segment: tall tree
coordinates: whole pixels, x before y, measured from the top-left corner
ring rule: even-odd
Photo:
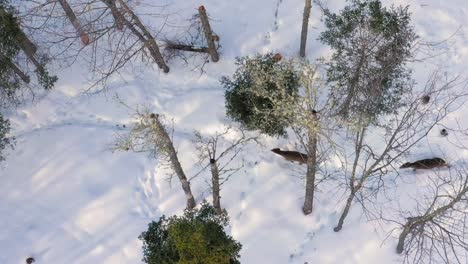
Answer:
[[[404,65],[412,56],[411,50],[414,42],[417,37],[410,23],[410,14],[407,7],[398,7],[384,8],[379,0],[351,0],[349,5],[344,8],[339,14],[332,13],[327,9],[322,7],[325,17],[326,30],[320,34],[320,40],[331,47],[334,51],[328,70],[328,80],[332,87],[330,95],[337,114],[346,119],[358,122],[374,121],[379,114],[393,113],[400,105],[400,100],[410,79],[410,72]]]
[[[45,89],[51,88],[56,80],[56,76],[49,76],[47,71],[41,63],[35,59],[34,55],[36,54],[37,48],[22,30],[16,17],[17,12],[10,4],[9,0],[0,0],[0,111],[18,103],[21,101],[20,92],[24,86],[30,83],[30,77],[22,67],[25,65],[18,65],[18,56],[22,50],[31,63],[35,64],[38,81]],[[12,138],[8,136],[10,129],[10,125],[8,119],[3,116],[0,112],[0,161],[4,159],[2,153],[6,147],[12,144]]]
[[[135,123],[127,134],[118,135],[113,150],[140,152],[148,152],[160,161],[169,166],[178,178],[186,198],[186,209],[193,209],[196,205],[195,200],[191,190],[190,183],[186,176],[178,158],[177,154],[170,136],[167,127],[162,120],[163,117],[158,114],[151,113],[146,110],[142,112],[134,109]]]
[[[79,20],[76,16],[73,10],[68,3],[67,0],[56,0],[59,2],[63,9],[66,15],[79,35],[83,44],[84,45],[88,45],[90,41],[89,35],[86,33]]]
[[[299,53],[300,57],[305,57],[305,53],[307,38],[308,30],[308,26],[311,8],[311,0],[305,0],[304,10],[303,13],[303,17],[301,33],[300,51]]]
[[[366,213],[368,201],[373,201],[377,195],[385,190],[385,176],[395,169],[395,163],[401,162],[401,157],[424,139],[433,128],[457,108],[465,102],[468,93],[459,90],[459,86],[467,85],[465,81],[458,76],[448,80],[444,81],[439,74],[434,74],[427,83],[427,87],[422,91],[413,91],[405,95],[404,106],[397,109],[397,113],[380,118],[382,125],[373,125],[369,123],[354,128],[350,130],[342,143],[336,142],[343,145],[353,141],[353,147],[347,154],[345,149],[341,155],[341,160],[353,159],[351,163],[345,162],[343,167],[345,183],[348,192],[346,202],[334,231],[337,232],[341,230],[351,208],[354,203],[360,203]],[[428,105],[423,105],[421,98],[430,93],[433,101]],[[384,144],[368,138],[378,134]]]
[[[416,200],[416,206],[412,211],[401,214],[406,217],[397,221],[401,226],[401,232],[398,238],[398,243],[396,249],[397,253],[404,254],[404,263],[429,263],[433,261],[435,263],[466,263],[468,244],[467,240],[468,232],[468,224],[466,220],[468,217],[468,178],[466,168],[450,168],[449,171],[433,174],[429,177],[427,187],[423,192],[422,197]]]
[[[292,99],[297,95],[299,83],[297,73],[292,65],[283,61],[280,54],[269,53],[264,55],[257,55],[252,58],[247,57],[237,58],[236,64],[238,67],[232,78],[226,77],[221,78],[221,82],[225,89],[226,111],[227,116],[233,120],[240,123],[248,130],[258,130],[262,133],[272,136],[282,136],[286,135],[286,129],[289,125],[289,121],[285,119],[284,114],[274,111],[274,104],[277,104],[285,98]]]
[[[320,76],[318,67],[306,61],[284,61],[278,66],[279,62],[275,61],[272,55],[250,59],[243,59],[239,64],[239,68],[232,80],[224,80],[225,85],[229,89],[226,93],[227,115],[242,123],[249,129],[257,129],[264,134],[275,135],[287,135],[287,128],[291,128],[301,149],[306,150],[307,154],[307,171],[305,175],[305,197],[302,209],[304,214],[308,215],[312,212],[315,189],[317,184],[316,179],[321,163],[326,157],[325,151],[319,151],[320,143],[327,145],[329,137],[328,130],[335,124],[329,117],[331,116],[328,99],[321,95],[325,82]]]
[[[251,141],[254,141],[258,143],[258,137],[254,136],[248,136],[243,129],[235,127],[231,125],[227,125],[222,131],[216,131],[214,135],[202,135],[200,131],[195,131],[195,138],[193,142],[198,154],[199,162],[203,169],[196,175],[191,178],[193,178],[203,171],[208,167],[210,167],[211,174],[213,205],[218,213],[222,213],[222,209],[220,201],[221,197],[220,193],[222,185],[227,182],[230,177],[241,169],[243,168],[243,163],[237,166],[232,165],[241,152],[244,146]]]

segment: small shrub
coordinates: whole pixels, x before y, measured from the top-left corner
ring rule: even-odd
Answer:
[[[239,264],[238,258],[240,257],[241,244],[237,242],[230,236],[225,233],[224,229],[228,224],[228,217],[226,211],[221,214],[217,214],[214,207],[204,202],[200,209],[186,210],[183,216],[175,216],[168,218],[162,216],[159,221],[150,223],[147,231],[143,232],[138,238],[143,241],[143,262],[150,264],[170,264],[174,263],[181,264]]]
[[[272,136],[280,135],[284,136],[286,133],[285,129],[289,126],[289,122],[286,117],[275,111],[274,107],[280,105],[285,93],[289,96],[297,94],[299,85],[298,75],[291,64],[281,61],[281,55],[277,54],[269,53],[265,55],[257,55],[253,58],[245,57],[237,58],[236,64],[238,67],[232,78],[224,77],[220,80],[226,90],[225,94],[226,112],[227,116],[233,120],[241,123],[247,130],[259,130],[263,133]]]

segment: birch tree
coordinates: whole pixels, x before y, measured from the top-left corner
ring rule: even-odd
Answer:
[[[186,198],[186,208],[190,210],[196,206],[195,200],[191,190],[190,183],[186,176],[178,158],[176,149],[174,148],[173,141],[170,136],[170,131],[164,121],[164,117],[154,113],[150,113],[148,110],[140,111],[136,109],[133,114],[135,122],[131,127],[129,132],[125,134],[121,134],[117,135],[115,143],[111,150],[118,151],[147,152],[154,158],[169,166],[178,178]]]

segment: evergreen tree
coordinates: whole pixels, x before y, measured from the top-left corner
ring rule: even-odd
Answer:
[[[2,153],[6,148],[7,147],[12,145],[12,139],[8,137],[8,134],[10,130],[10,125],[8,120],[6,118],[5,120],[3,116],[0,112],[0,161],[3,161],[5,158],[3,154]]]
[[[150,223],[147,231],[143,232],[139,237],[143,242],[143,262],[150,264],[171,264],[175,263],[208,264],[239,264],[238,258],[240,257],[241,244],[235,241],[232,237],[227,235],[224,230],[229,221],[226,211],[218,215],[214,207],[205,202],[203,202],[200,209],[186,210],[183,216],[175,216],[168,218],[162,216],[159,221]]]
[[[20,81],[13,68],[11,67],[12,59],[16,57],[20,49],[18,45],[15,37],[18,33],[18,29],[15,18],[11,15],[13,11],[7,0],[0,0],[0,109],[4,107],[8,104],[16,100],[15,95],[20,86]],[[8,136],[10,129],[10,123],[0,112],[0,162],[5,159],[3,152],[6,148],[6,147],[11,145],[11,140]]]
[[[221,82],[225,89],[226,114],[233,120],[241,123],[247,130],[257,130],[271,136],[286,134],[285,128],[289,126],[289,122],[283,115],[279,115],[273,110],[274,106],[272,100],[280,101],[285,97],[297,94],[299,85],[298,77],[292,65],[281,61],[281,55],[270,53],[265,55],[258,55],[253,58],[245,57],[237,58],[236,64],[238,67],[232,78],[222,77]],[[265,92],[269,94],[269,97],[265,96]]]
[[[20,81],[18,77],[11,66],[12,62],[16,57],[20,51],[20,47],[17,42],[18,28],[16,20],[12,14],[14,13],[14,9],[8,4],[8,0],[0,0],[0,94],[1,98],[0,102],[4,105],[8,102],[11,102],[14,98],[16,92],[20,86]]]
[[[326,30],[320,34],[320,40],[324,43],[330,45],[334,52],[328,70],[328,80],[331,85],[331,95],[336,113],[349,120],[361,122],[374,122],[377,116],[394,112],[400,106],[401,98],[410,80],[410,71],[405,68],[405,63],[411,56],[411,49],[414,42],[417,37],[410,25],[410,14],[407,7],[396,7],[384,8],[379,0],[351,0],[349,5],[338,14],[331,13],[328,9],[324,10]]]
[[[37,82],[45,89],[51,89],[57,80],[57,76],[51,76],[44,66],[47,61],[45,55],[38,61],[34,55],[37,48],[27,37],[20,27],[16,17],[16,11],[11,5],[9,0],[0,0],[0,111],[20,102],[20,92],[24,85],[30,82],[29,76],[16,64],[17,57],[20,51],[24,51],[29,60],[34,64],[36,68],[35,72],[37,77]],[[5,159],[2,154],[6,147],[12,144],[12,139],[7,136],[10,130],[10,125],[7,119],[0,113],[0,161]]]

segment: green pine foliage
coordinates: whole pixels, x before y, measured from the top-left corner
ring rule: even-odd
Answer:
[[[411,81],[410,72],[405,66],[406,61],[411,57],[411,49],[417,37],[410,24],[410,14],[407,7],[396,7],[384,8],[379,0],[351,0],[349,5],[338,14],[331,13],[328,9],[324,9],[326,30],[320,34],[320,40],[331,47],[334,51],[328,68],[327,77],[328,81],[331,85],[331,95],[335,111],[344,117],[355,117],[356,119],[374,121],[379,115],[393,113],[401,106],[401,98],[408,88]]]
[[[226,113],[228,117],[237,122],[240,122],[247,130],[258,130],[263,133],[272,136],[284,136],[286,133],[285,129],[289,126],[289,122],[285,116],[279,114],[274,109],[275,105],[279,105],[284,97],[289,97],[298,93],[299,82],[298,75],[291,64],[281,61],[280,54],[269,53],[265,55],[257,55],[253,58],[247,57],[237,58],[236,64],[237,68],[232,78],[224,77],[220,81],[226,90],[225,95]],[[283,92],[287,93],[287,96],[282,96]],[[264,95],[269,93],[269,97]]]
[[[238,258],[240,257],[241,244],[237,242],[230,236],[225,233],[224,228],[228,225],[229,221],[226,211],[218,215],[214,207],[204,202],[200,209],[186,210],[183,216],[175,216],[168,218],[162,216],[159,221],[150,223],[147,231],[143,232],[138,238],[143,241],[143,262],[150,264],[239,264]]]
[[[2,156],[3,151],[9,146],[12,146],[12,140],[9,136],[8,138],[8,134],[10,130],[10,124],[8,120],[6,118],[5,120],[3,116],[0,112],[0,161],[3,161],[5,158],[3,154]]]
[[[37,76],[39,84],[45,89],[48,90],[52,89],[55,83],[58,79],[57,76],[50,75],[48,71],[48,70],[41,68],[43,69],[37,69],[35,72]]]
[[[20,49],[17,43],[16,38],[18,31],[16,20],[13,15],[14,11],[7,0],[0,0],[0,94],[1,98],[0,99],[1,103],[12,100],[17,90],[20,86],[20,81],[9,66],[9,62],[16,57]]]
[[[15,36],[18,34],[18,28],[16,22],[16,20],[13,15],[14,11],[7,0],[0,0],[0,109],[11,103],[16,101],[16,92],[20,87],[20,83],[19,79],[8,65],[10,62],[10,58],[16,57],[20,49],[16,42]],[[7,147],[12,146],[12,138],[8,136],[10,129],[10,124],[8,119],[6,119],[0,112],[0,161],[5,160],[4,152]]]

